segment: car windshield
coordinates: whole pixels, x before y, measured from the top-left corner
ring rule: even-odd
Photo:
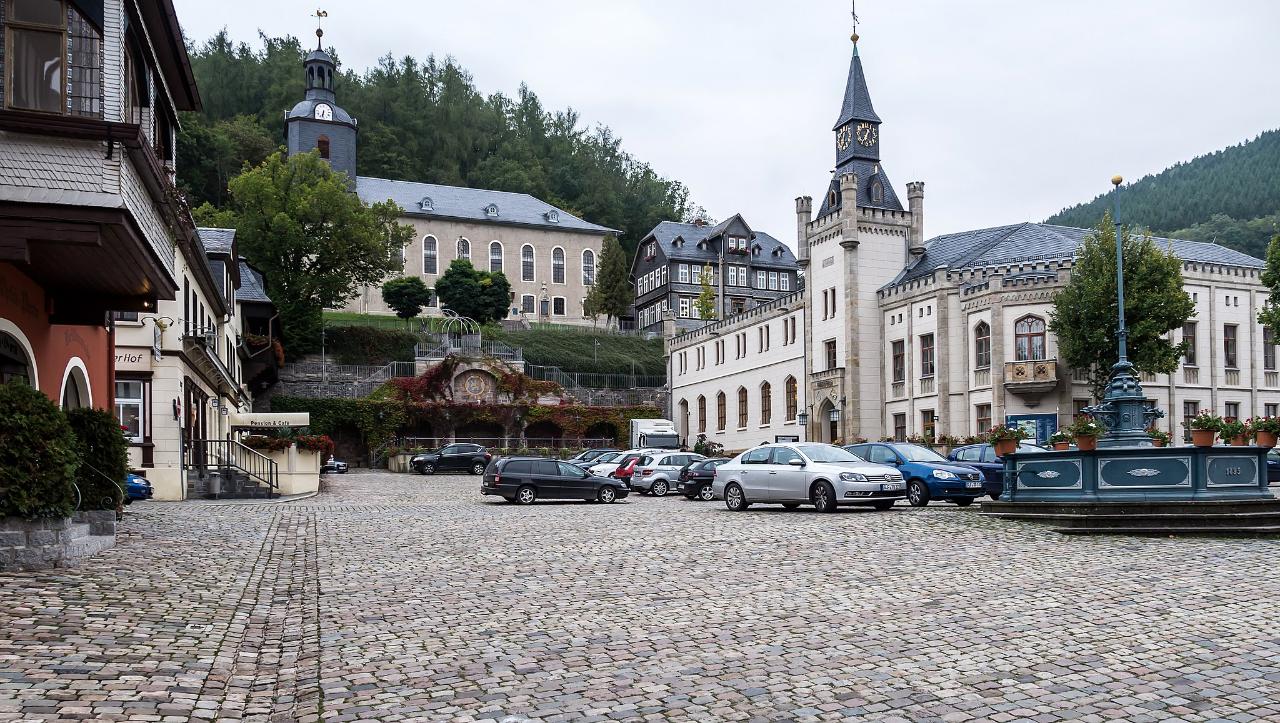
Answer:
[[[948,462],[946,458],[930,449],[921,446],[910,444],[901,444],[894,447],[908,462]]]
[[[863,462],[864,460],[856,455],[841,448],[829,445],[800,445],[795,448],[811,461],[817,463],[854,462]]]
[[[615,452],[608,452],[610,453],[605,453],[595,458],[594,462],[601,463],[610,462],[615,460],[621,453]]]

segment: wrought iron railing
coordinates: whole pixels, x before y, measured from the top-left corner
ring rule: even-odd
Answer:
[[[217,472],[223,481],[234,480],[237,474],[243,475],[261,487],[265,487],[267,496],[275,496],[279,489],[279,472],[277,463],[268,456],[239,442],[229,439],[194,439],[189,441],[183,469],[196,472],[202,480]],[[223,490],[223,494],[237,492],[241,490]]]
[[[645,388],[657,389],[665,387],[666,381],[665,376],[653,375],[641,375],[614,373],[595,373],[567,372],[558,367],[552,366],[528,365],[526,371],[529,376],[535,379],[555,382],[567,389],[574,387],[585,387],[595,389],[622,389]]]

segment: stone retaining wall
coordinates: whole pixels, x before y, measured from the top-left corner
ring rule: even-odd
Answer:
[[[31,520],[10,517],[0,518],[0,571],[16,571],[63,567],[75,564],[85,557],[114,546],[116,517],[114,510],[78,512],[74,518]]]

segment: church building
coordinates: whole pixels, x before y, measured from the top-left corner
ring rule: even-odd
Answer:
[[[1076,251],[1089,230],[1027,223],[924,238],[924,183],[907,183],[905,207],[890,181],[881,155],[882,121],[873,106],[855,35],[846,88],[833,130],[835,169],[814,213],[814,198],[797,197],[797,260],[804,276],[804,289],[694,329],[679,329],[673,313],[665,318],[672,419],[690,444],[700,433],[734,451],[767,441],[796,439],[846,443],[866,439],[975,435],[1003,422],[1023,426],[1042,442],[1091,401],[1084,375],[1056,361],[1057,342],[1047,328],[1054,293],[1067,282]],[[1214,244],[1158,239],[1182,261],[1186,287],[1197,313],[1172,341],[1191,341],[1191,349],[1175,374],[1143,377],[1149,401],[1169,414],[1159,426],[1180,436],[1184,420],[1203,410],[1234,417],[1280,414],[1280,377],[1274,341],[1255,317],[1268,292],[1261,282],[1262,261]]]
[[[392,275],[418,276],[431,289],[454,259],[465,259],[481,270],[505,273],[512,289],[509,319],[582,325],[594,323],[584,313],[584,300],[595,280],[604,238],[618,231],[585,220],[526,194],[361,176],[357,173],[358,121],[338,104],[334,88],[336,65],[331,55],[319,47],[304,58],[306,94],[285,116],[288,154],[314,151],[351,179],[352,188],[365,203],[395,202],[403,212],[398,222],[415,227],[414,239],[401,251],[402,269]],[[394,315],[381,297],[381,284],[364,287],[341,311]],[[435,316],[441,313],[434,296],[424,314]]]

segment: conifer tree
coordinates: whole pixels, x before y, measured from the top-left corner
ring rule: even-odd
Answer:
[[[600,267],[593,286],[589,291],[584,304],[584,309],[587,316],[593,319],[603,314],[608,319],[617,319],[628,313],[634,301],[633,289],[628,277],[629,273],[626,253],[617,239],[613,236],[609,236],[604,240],[600,261]]]

